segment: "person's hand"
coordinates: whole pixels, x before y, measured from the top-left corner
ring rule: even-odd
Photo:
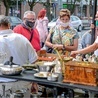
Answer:
[[[54,44],[52,48],[60,50],[61,48],[62,50],[63,45],[55,44]]]
[[[95,28],[93,27],[95,27],[93,23],[91,23],[90,28],[93,29]]]
[[[98,10],[95,16],[95,20],[98,20]]]
[[[98,10],[95,16],[96,17],[98,17]]]
[[[71,51],[70,57],[71,56],[75,58],[78,53],[77,51]]]

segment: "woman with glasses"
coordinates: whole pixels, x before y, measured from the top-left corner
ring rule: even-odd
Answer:
[[[69,56],[71,51],[76,50],[77,50],[78,46],[78,39],[79,37],[76,30],[71,27],[70,26],[70,11],[67,9],[61,9],[59,13],[59,21],[58,25],[55,25],[54,27],[50,29],[50,32],[46,40],[45,45],[49,47],[54,49],[55,48],[59,50],[61,54],[63,54],[67,56]],[[55,53],[55,50],[51,51],[54,53]]]
[[[18,33],[26,37],[30,42],[36,51],[40,50],[40,39],[39,34],[37,30],[37,29],[34,28],[36,17],[35,12],[31,11],[26,11],[24,14],[23,19],[23,23],[18,25],[13,29],[15,33]]]

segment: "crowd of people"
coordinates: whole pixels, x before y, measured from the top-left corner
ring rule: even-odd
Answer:
[[[13,62],[17,64],[22,65],[28,62],[32,64],[33,63],[38,59],[37,52],[42,48],[45,46],[52,49],[51,53],[56,53],[55,49],[58,49],[61,54],[68,56],[70,56],[70,55],[74,57],[78,54],[85,54],[94,51],[98,49],[98,38],[97,36],[95,41],[91,46],[91,30],[89,31],[85,37],[83,37],[82,46],[83,49],[79,50],[77,50],[78,48],[78,42],[79,36],[76,30],[70,26],[70,16],[71,14],[69,10],[67,9],[61,9],[59,13],[58,23],[48,31],[48,23],[49,21],[47,17],[46,18],[46,13],[47,13],[45,9],[41,9],[38,14],[36,19],[36,17],[35,12],[31,11],[26,11],[23,16],[23,20],[22,24],[17,25],[12,31],[10,28],[10,24],[6,16],[2,15],[0,15],[0,55],[1,53],[3,57],[4,55],[4,59],[0,60],[0,63],[4,63],[9,60],[9,59],[12,55],[13,59]],[[96,13],[96,21],[98,16]],[[34,82],[33,84],[35,85]],[[97,23],[96,24],[97,26]]]

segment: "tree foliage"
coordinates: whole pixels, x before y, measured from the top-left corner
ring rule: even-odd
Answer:
[[[37,3],[39,3],[37,1],[39,0],[28,0],[28,4],[30,8],[31,12],[36,4]]]
[[[76,2],[81,2],[83,0],[71,0],[70,4],[69,4],[68,8],[71,12],[71,14],[73,14],[75,10],[76,4]],[[68,4],[68,0],[67,0],[66,4]],[[89,0],[84,0],[87,2]]]
[[[50,11],[51,5],[50,0],[46,0],[46,2],[40,2],[43,0],[27,0],[29,1],[26,0],[27,1],[31,11],[32,9],[33,11],[34,6],[38,3],[40,3],[44,5],[47,11],[47,15],[50,21],[50,15],[51,15]],[[17,0],[0,0],[1,3],[2,1],[6,9],[5,14],[5,15],[9,15],[9,10],[12,5],[16,5]],[[72,12],[70,13],[74,13],[75,8],[76,6],[76,2],[81,2],[81,0],[71,0],[70,5],[72,5],[67,8]],[[24,0],[18,0],[19,2],[19,4],[24,1],[26,1]],[[66,4],[68,4],[68,1],[70,0],[66,0]],[[89,0],[85,0],[87,1]]]
[[[17,0],[0,0],[1,3],[2,1],[4,5],[6,10],[5,13],[5,15],[9,15],[9,10],[12,5],[16,5]],[[25,0],[19,0],[19,3],[23,1]]]

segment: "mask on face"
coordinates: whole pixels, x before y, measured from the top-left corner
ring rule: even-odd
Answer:
[[[60,25],[64,27],[65,27],[69,26],[69,22],[65,23],[64,24],[61,20],[60,23]]]
[[[96,20],[96,27],[98,27],[98,20]]]
[[[32,28],[34,27],[35,22],[33,22],[26,20],[25,24],[29,27]]]

